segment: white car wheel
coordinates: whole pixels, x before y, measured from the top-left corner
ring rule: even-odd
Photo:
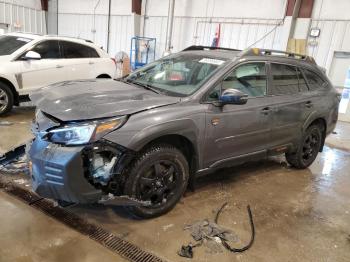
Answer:
[[[13,103],[13,96],[10,89],[5,85],[2,83],[0,83],[0,115],[2,115],[8,112],[12,109]]]

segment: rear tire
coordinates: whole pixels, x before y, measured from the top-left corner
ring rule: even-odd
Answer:
[[[126,181],[124,189],[125,194],[133,198],[150,203],[150,206],[128,206],[127,209],[137,216],[144,218],[151,218],[159,216],[166,213],[172,209],[180,199],[187,188],[189,175],[189,167],[186,159],[180,150],[170,145],[164,144],[159,144],[151,147],[143,151],[133,162],[126,172]]]
[[[308,167],[313,163],[316,158],[318,153],[321,149],[323,136],[323,128],[319,125],[311,125],[304,133],[301,140],[300,144],[299,144],[296,152],[290,153],[286,153],[286,159],[289,164],[294,167],[298,169],[304,169]]]
[[[0,82],[0,116],[2,116],[9,112],[12,108],[14,103],[14,97],[12,92],[10,88],[5,84]]]

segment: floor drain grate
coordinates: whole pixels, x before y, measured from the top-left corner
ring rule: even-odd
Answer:
[[[48,215],[56,219],[62,223],[99,243],[105,247],[118,254],[130,261],[137,262],[164,262],[166,261],[148,252],[143,250],[135,245],[124,240],[116,236],[104,229],[96,225],[91,223],[80,217],[60,207],[56,206],[49,200],[43,199],[34,193],[18,186],[12,183],[5,183],[0,180],[0,188],[4,189],[4,191],[18,198]]]

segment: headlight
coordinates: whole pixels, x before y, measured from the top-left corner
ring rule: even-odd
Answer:
[[[109,132],[118,128],[122,126],[126,122],[127,118],[126,116],[123,117],[110,119],[105,121],[96,121],[89,123],[72,124],[59,128],[53,129],[48,133],[48,137],[51,142],[68,145],[77,145],[86,144],[97,140]]]

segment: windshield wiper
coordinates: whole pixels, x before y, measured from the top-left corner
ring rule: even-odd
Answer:
[[[151,86],[151,85],[143,83],[129,79],[125,79],[124,82],[128,83],[132,83],[132,84],[140,86],[147,90],[153,91],[155,93],[160,94],[162,93]]]

